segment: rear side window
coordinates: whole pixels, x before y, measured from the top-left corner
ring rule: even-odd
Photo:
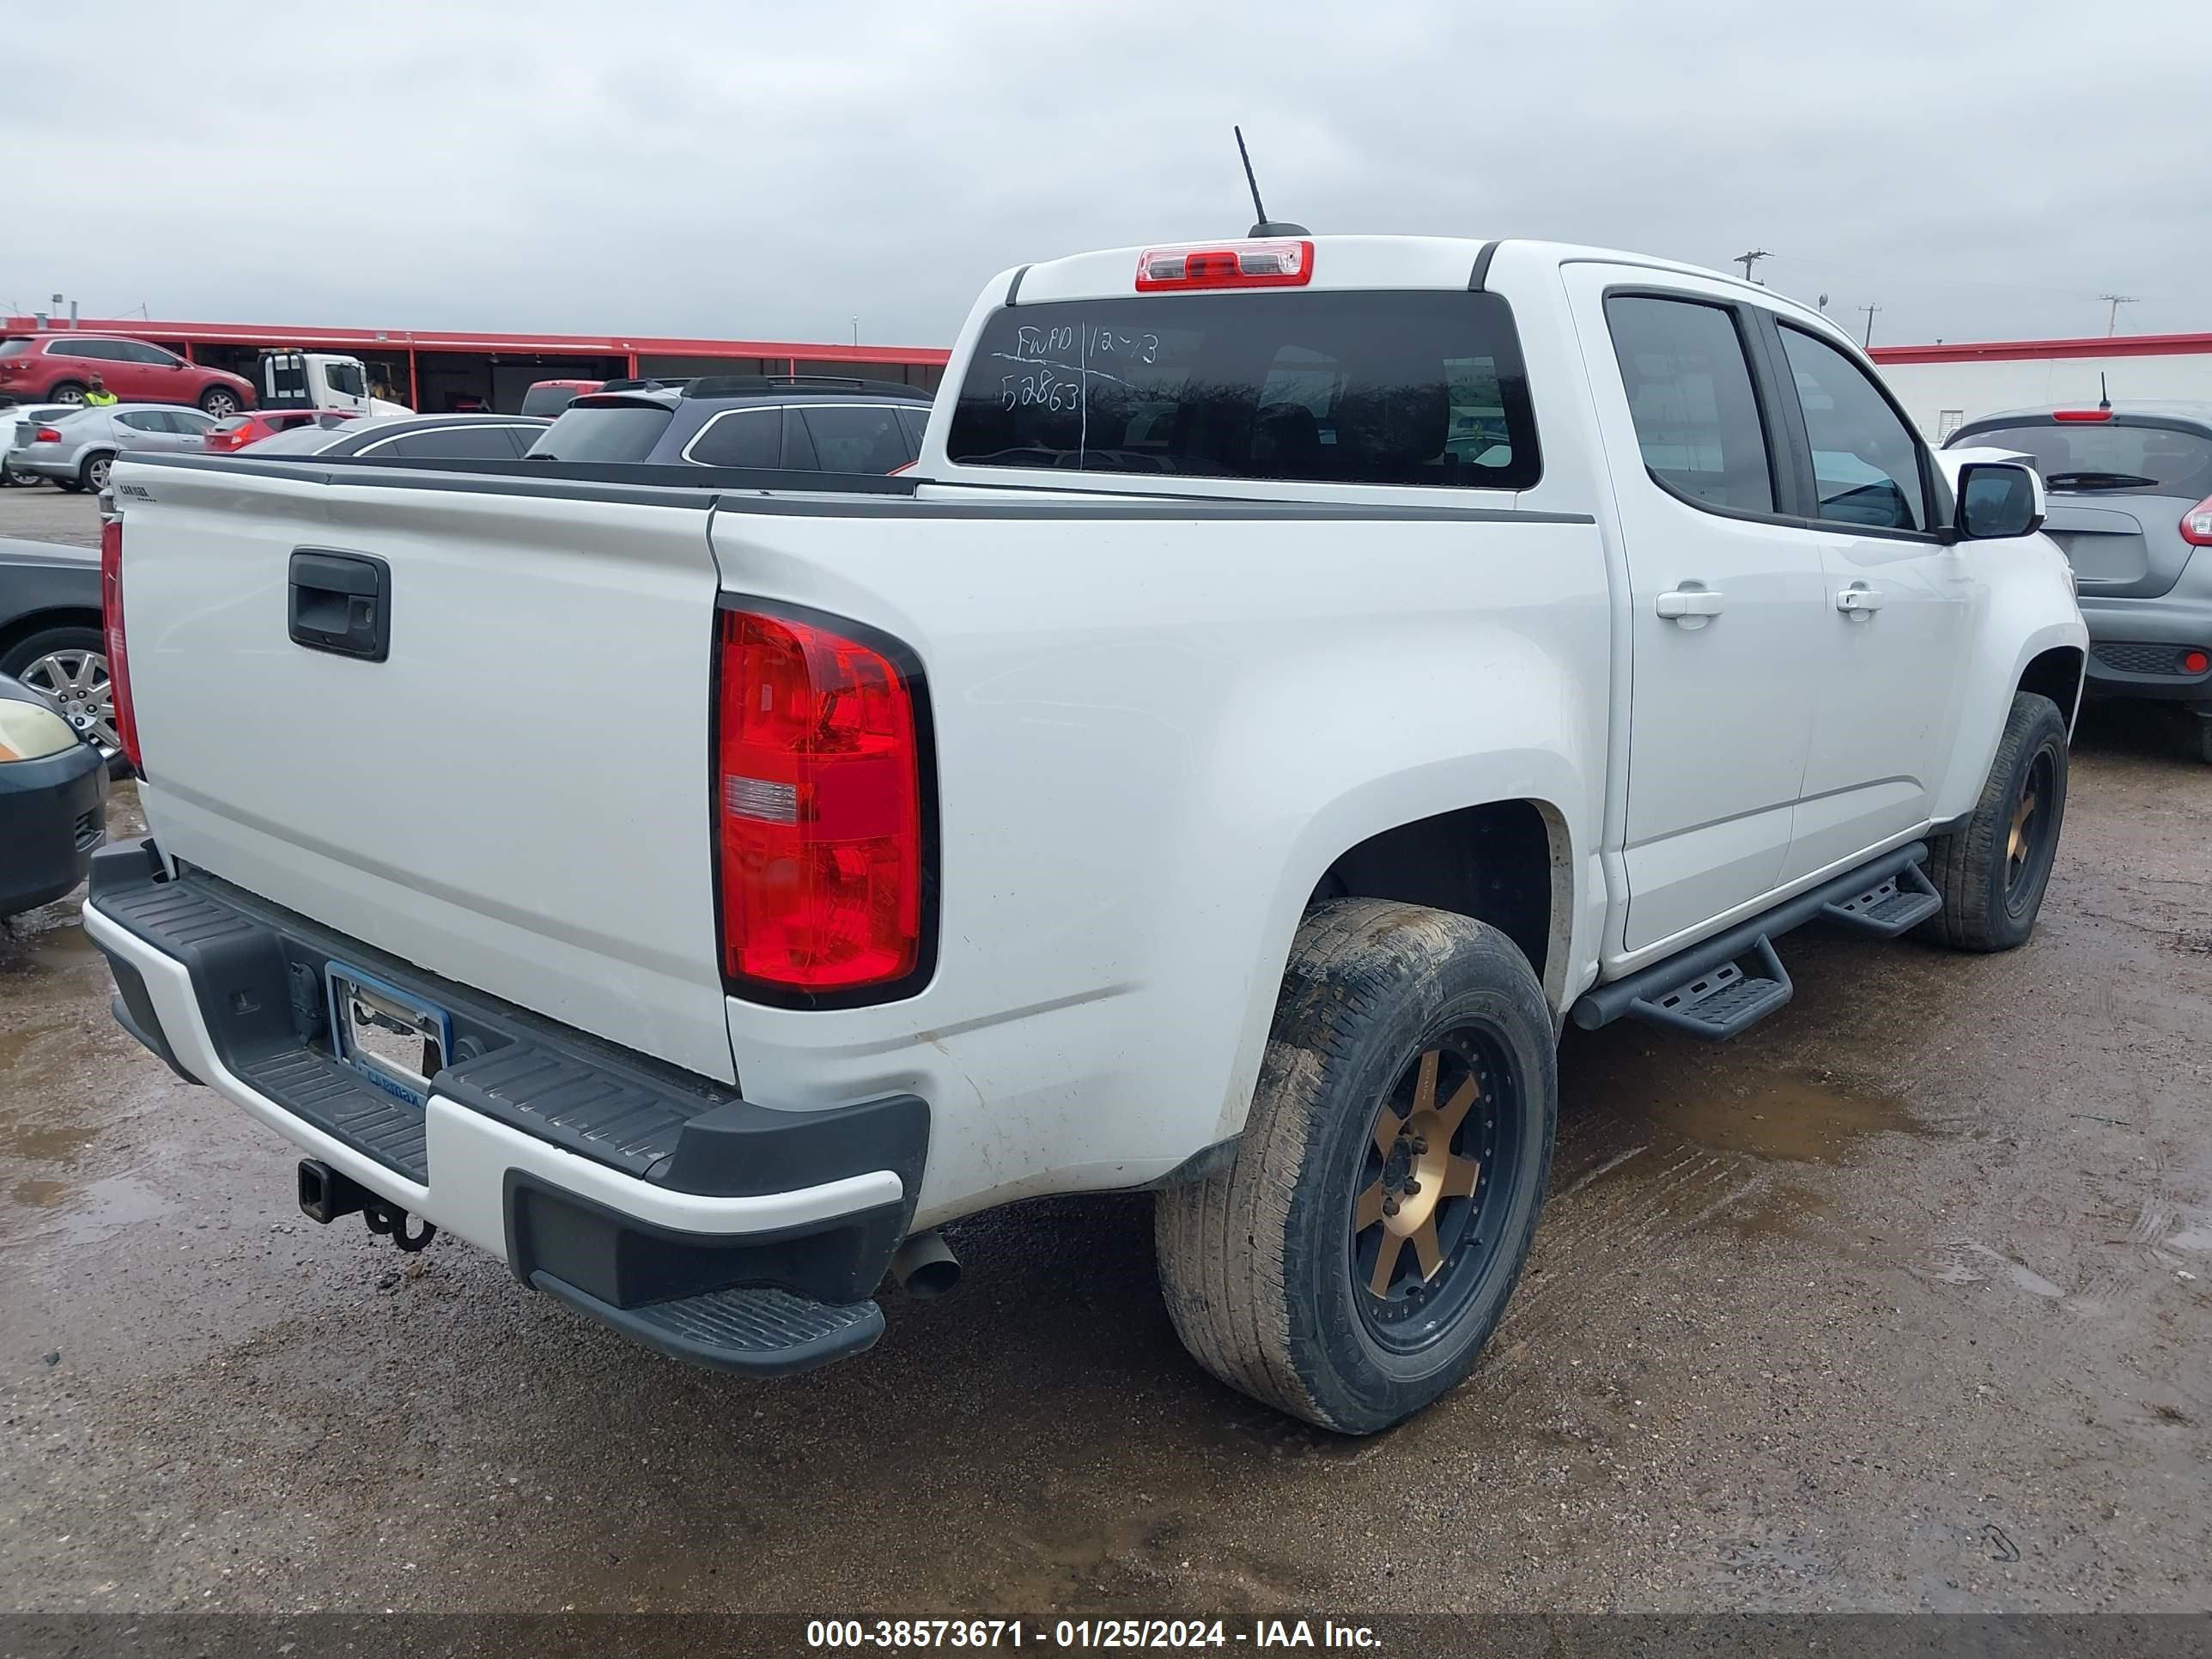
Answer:
[[[834,472],[887,474],[914,459],[893,406],[808,405],[800,410],[813,444],[820,469]]]
[[[32,355],[37,349],[38,343],[29,339],[14,338],[0,342],[0,357],[11,357]]]
[[[405,434],[380,444],[369,444],[357,453],[397,458],[427,459],[516,459],[516,453],[507,428],[501,426],[471,426],[433,429]]]
[[[925,408],[902,405],[898,410],[898,416],[914,453],[918,456],[921,449],[929,411]]]
[[[1864,371],[1836,347],[1786,324],[1779,331],[1803,416],[1813,458],[1819,518],[1828,521],[1881,528],[1925,530],[1930,522],[1917,441],[1909,428]]]
[[[986,321],[953,410],[947,445],[950,459],[967,465],[1046,467],[1339,483],[1520,489],[1534,484],[1540,471],[1533,416],[1510,313],[1499,295],[1460,292],[1294,292],[1158,295],[1002,308]]]
[[[659,404],[626,404],[573,405],[561,414],[529,449],[532,457],[578,462],[629,463],[643,461],[652,453],[672,418],[672,410]]]
[[[714,416],[685,448],[684,458],[696,464],[710,466],[775,469],[779,464],[784,414],[780,407],[762,407],[724,411]]]
[[[1642,459],[1653,479],[1694,505],[1739,512],[1771,514],[1775,500],[1771,464],[1744,345],[1733,313],[1725,307],[1683,299],[1618,295],[1606,301],[1607,315]]]
[[[2051,490],[2065,493],[2154,493],[2201,500],[2212,495],[2212,435],[2162,426],[2130,425],[2120,416],[2112,422],[2046,424],[1976,429],[1954,437],[1950,447],[1996,447],[2030,453]]]

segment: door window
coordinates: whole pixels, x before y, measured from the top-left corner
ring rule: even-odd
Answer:
[[[825,405],[808,407],[803,411],[821,468],[832,472],[887,474],[912,459],[893,405]]]
[[[360,364],[350,362],[329,362],[323,365],[324,378],[328,389],[343,395],[365,398],[367,392],[364,371]]]
[[[1771,456],[1744,346],[1734,313],[1724,306],[1681,299],[1620,295],[1607,301],[1607,316],[1643,460],[1655,482],[1693,505],[1735,512],[1771,514],[1776,508]]]
[[[898,416],[914,453],[918,457],[922,445],[928,416],[928,409],[919,406],[901,406],[898,410]]]
[[[1905,422],[1866,373],[1836,347],[1785,323],[1779,330],[1804,418],[1813,458],[1817,500],[1815,516],[1824,520],[1869,527],[1926,531],[1930,523],[1918,444]]]
[[[158,411],[140,411],[118,413],[112,416],[116,423],[131,430],[148,433],[164,432],[171,429]]]

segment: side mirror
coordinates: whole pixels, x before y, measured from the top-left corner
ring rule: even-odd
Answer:
[[[2014,538],[2034,532],[2044,522],[2034,471],[2027,466],[2008,462],[1973,462],[1960,467],[1954,526],[1960,539]]]

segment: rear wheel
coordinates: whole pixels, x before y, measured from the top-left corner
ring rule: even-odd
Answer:
[[[198,400],[200,408],[206,413],[218,420],[226,419],[238,413],[240,406],[238,396],[228,388],[215,386],[204,391]]]
[[[1979,800],[1964,828],[1931,842],[1926,872],[1943,900],[1943,908],[1920,928],[1921,937],[1960,950],[1984,952],[2015,949],[2031,936],[2054,862],[2064,812],[2068,779],[2067,728],[2057,705],[2044,696],[2017,692]]]
[[[24,639],[0,658],[0,674],[13,678],[52,702],[81,738],[93,742],[112,757],[118,747],[113,720],[113,696],[100,629],[89,625],[47,629]]]
[[[107,487],[113,456],[110,453],[101,453],[88,456],[80,469],[79,489],[97,492]]]
[[[64,381],[57,384],[48,390],[44,401],[58,404],[81,405],[85,402],[87,389],[83,384],[71,381]]]
[[[1169,1313],[1194,1357],[1222,1382],[1290,1413],[1343,1433],[1374,1433],[1417,1411],[1463,1379],[1502,1314],[1521,1270],[1541,1204],[1556,1123],[1556,1073],[1550,1012],[1530,966],[1504,935],[1469,918],[1406,904],[1352,898],[1310,910],[1297,937],[1249,1117],[1232,1164],[1207,1180],[1162,1193],[1155,1217],[1160,1274]]]

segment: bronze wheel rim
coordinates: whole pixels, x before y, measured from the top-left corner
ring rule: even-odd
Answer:
[[[2009,820],[2004,869],[2004,895],[2009,903],[2030,887],[2045,859],[2051,830],[2055,821],[2055,765],[2048,750],[2039,751],[2025,773]]]
[[[1519,1151],[1517,1134],[1519,1080],[1498,1036],[1472,1024],[1448,1031],[1423,1045],[1376,1105],[1361,1147],[1351,1205],[1349,1265],[1355,1299],[1370,1334],[1385,1348],[1413,1352],[1439,1340],[1476,1293],[1499,1252],[1495,1249]]]

